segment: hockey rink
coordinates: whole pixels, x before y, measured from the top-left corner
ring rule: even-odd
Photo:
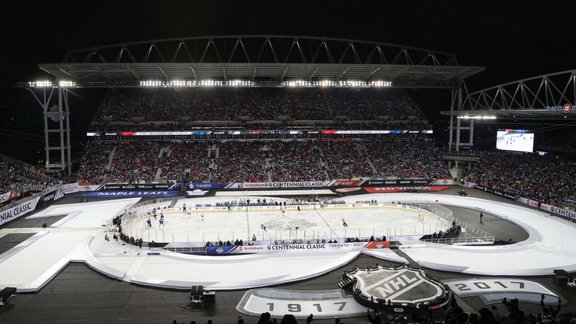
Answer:
[[[342,239],[348,237],[368,238],[372,236],[380,239],[383,235],[388,238],[415,235],[419,236],[445,230],[450,227],[450,223],[426,211],[400,207],[395,205],[354,207],[334,206],[320,207],[320,205],[290,205],[286,207],[268,206],[259,209],[254,206],[247,207],[235,207],[228,210],[216,210],[203,207],[194,207],[194,200],[184,199],[178,202],[174,209],[164,210],[156,213],[156,217],[152,216],[150,207],[147,213],[123,227],[128,236],[142,237],[144,241],[167,242],[202,242],[233,241],[238,240],[251,241],[255,235],[257,241],[324,240]],[[164,215],[163,225],[160,221],[161,214]],[[187,209],[183,210],[185,204]]]
[[[0,287],[12,286],[25,291],[37,291],[70,262],[83,262],[102,274],[121,280],[152,286],[188,289],[192,285],[200,284],[210,289],[222,290],[261,287],[311,278],[326,273],[350,263],[362,251],[279,251],[267,254],[230,255],[225,257],[189,255],[158,249],[139,248],[103,238],[112,233],[111,219],[136,203],[139,199],[120,199],[81,204],[53,205],[44,211],[27,217],[65,216],[62,220],[36,234],[0,257]],[[350,202],[373,199],[382,204],[409,199],[482,210],[517,224],[528,232],[529,238],[525,241],[503,246],[462,246],[421,243],[407,245],[401,250],[422,266],[439,270],[470,274],[519,276],[552,274],[553,269],[576,270],[576,228],[575,224],[530,208],[482,199],[435,194],[377,194],[353,196],[341,199]],[[308,236],[341,235],[360,230],[360,235],[370,234],[378,228],[408,228],[427,223],[416,214],[402,214],[401,210],[374,207],[326,208],[318,210],[301,208],[301,214],[289,208],[284,214],[279,210],[251,212],[241,211],[204,212],[204,221],[200,220],[202,210],[184,213],[179,210],[165,216],[167,225],[175,229],[175,237],[190,230],[208,233],[219,235],[232,232],[240,238],[249,234],[256,234],[266,239],[266,233],[259,232],[259,225],[281,219],[316,224],[305,229]],[[390,249],[367,250],[370,255],[392,262],[399,263],[407,262]],[[0,231],[0,235],[5,235],[16,229],[6,228]],[[347,222],[348,228],[343,229],[342,218]],[[179,201],[177,207],[186,201]]]

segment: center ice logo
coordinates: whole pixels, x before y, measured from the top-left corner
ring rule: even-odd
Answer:
[[[395,295],[401,294],[408,291],[416,286],[423,278],[420,277],[419,274],[410,270],[405,270],[399,275],[390,277],[378,282],[378,286],[372,287],[374,288],[368,290],[367,292],[376,297],[382,298],[386,298]]]
[[[393,312],[395,307],[401,306],[405,309],[419,309],[424,306],[430,310],[445,304],[448,299],[448,294],[446,289],[443,284],[429,277],[423,270],[404,267],[392,268],[378,266],[373,268],[357,268],[350,272],[344,274],[344,283],[349,282],[351,283],[355,300],[363,306],[375,309],[385,309],[389,308]]]

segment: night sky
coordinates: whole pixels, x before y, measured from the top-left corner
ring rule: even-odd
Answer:
[[[219,35],[260,34],[319,36],[370,40],[407,45],[455,53],[461,65],[487,66],[487,70],[468,80],[468,89],[473,90],[532,76],[576,68],[576,1],[540,1],[518,0],[504,1],[315,1],[309,0],[269,1],[166,1],[120,0],[114,1],[30,1],[2,0],[0,4],[1,47],[0,58],[2,73],[0,80],[0,153],[33,162],[43,157],[42,117],[40,108],[25,91],[11,88],[15,82],[33,80],[46,76],[36,67],[38,63],[61,62],[66,50],[107,44],[164,38]],[[72,101],[73,150],[80,154],[85,129],[104,92],[93,90],[81,90]],[[430,101],[430,105],[421,104],[423,110],[446,110],[435,101]]]

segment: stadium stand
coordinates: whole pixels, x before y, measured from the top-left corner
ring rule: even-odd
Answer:
[[[36,171],[34,167],[31,165],[4,155],[0,155],[0,177],[2,180],[0,184],[0,193],[2,193],[13,190],[18,190],[22,193],[31,192],[38,192],[62,182],[58,179]]]
[[[550,204],[556,202],[570,200],[574,201],[576,197],[576,188],[573,180],[576,176],[576,162],[569,160],[557,155],[540,156],[536,154],[530,154],[503,152],[482,152],[479,162],[475,168],[470,173],[468,181],[475,182],[483,186],[496,190]]]
[[[218,146],[216,164],[212,180],[216,182],[260,181],[266,181],[265,164],[267,160],[267,153],[266,146],[259,143],[251,142],[224,141]]]
[[[365,143],[368,157],[378,171],[379,175],[385,177],[430,177],[435,178],[450,177],[449,171],[441,160],[441,150],[434,147],[430,140],[416,139],[407,139],[403,140],[371,141]]]
[[[353,142],[329,141],[322,141],[317,143],[324,158],[323,166],[330,178],[344,178],[342,179],[357,177],[371,177],[375,172],[370,166],[368,161],[363,153],[361,153],[361,145]]]
[[[85,154],[78,178],[80,182],[94,183],[135,181],[136,182],[158,182],[179,180],[188,173],[188,180],[198,182],[249,182],[272,181],[305,181],[358,178],[368,178],[376,176],[386,176],[397,178],[449,177],[449,170],[440,160],[439,149],[434,149],[433,144],[423,139],[401,140],[341,140],[301,140],[279,141],[266,140],[238,141],[225,140],[209,142],[205,141],[193,141],[176,143],[155,141],[135,141],[114,143],[104,142],[89,146]]]
[[[421,136],[401,137],[272,140],[268,138],[253,140],[156,141],[93,142],[86,148],[77,178],[84,183],[123,182],[161,182],[179,180],[203,182],[298,181],[378,177],[394,179],[411,178],[443,178],[451,176],[441,157],[445,152],[435,146],[431,139]],[[415,102],[406,92],[392,89],[244,88],[195,88],[191,89],[113,89],[107,93],[91,126],[92,131],[163,131],[197,129],[287,129],[296,128],[318,130],[334,127],[340,129],[425,129],[429,124]],[[481,160],[469,175],[469,180],[491,188],[543,202],[574,200],[574,163],[555,157],[539,157],[534,155],[484,152],[474,153]]]
[[[420,130],[429,128],[429,124],[413,99],[404,91],[393,89],[333,89],[311,88],[214,88],[196,89],[113,89],[107,93],[90,127],[90,131],[163,131],[205,129],[297,129],[320,130],[333,127],[339,129],[409,129]],[[408,154],[406,145],[392,141],[384,143],[353,141],[317,141],[311,140],[269,141],[231,141],[223,140],[208,142],[193,141],[147,145],[134,143],[108,144],[97,144],[87,149],[78,178],[89,183],[123,181],[164,181],[182,179],[201,182],[266,181],[306,181],[339,178],[370,177],[390,174],[398,178],[409,177],[425,177],[431,172],[421,165],[437,156],[428,152],[428,143],[413,149],[428,153],[426,161],[392,158]],[[405,166],[386,171],[391,159],[403,162]],[[439,175],[445,176],[449,174],[445,167],[440,166]],[[426,168],[437,169],[440,162],[436,161]],[[106,178],[100,176],[105,170]]]
[[[213,147],[211,143],[198,141],[193,143],[185,142],[172,143],[163,150],[161,157],[162,163],[160,177],[162,181],[179,180],[202,182],[206,181],[210,178],[210,174],[209,170],[212,163],[210,158]],[[188,173],[188,177],[184,176]]]
[[[436,146],[430,138],[415,135],[406,136],[336,138],[324,137],[301,139],[276,139],[256,136],[251,140],[214,139],[169,141],[165,138],[124,141],[93,141],[86,148],[78,174],[78,182],[95,184],[107,182],[161,182],[183,180],[197,182],[302,181],[357,178],[446,178],[451,176],[441,157],[447,153]],[[425,129],[429,124],[415,102],[406,92],[394,89],[255,88],[195,88],[191,89],[114,89],[109,91],[102,102],[90,130],[103,131],[166,131],[196,129],[287,129],[296,128],[320,131],[332,127],[339,129]],[[574,174],[574,162],[559,157],[473,151],[449,153],[480,156],[480,161],[469,175],[468,180],[490,188],[542,202],[575,201]]]
[[[109,91],[103,101],[91,127],[90,131],[99,131],[146,130],[169,130],[194,127],[233,127],[259,129],[282,128],[323,125],[328,126],[337,126],[344,129],[367,129],[377,127],[412,129],[421,129],[429,126],[417,105],[405,92],[391,89],[325,89],[240,88],[234,89],[118,89]],[[304,121],[330,121],[322,123],[308,123]]]
[[[87,144],[82,157],[78,174],[78,182],[82,184],[94,183],[95,184],[104,183],[106,180],[106,171],[108,167],[110,154],[114,155],[111,151],[115,150],[116,144],[108,142],[100,142],[94,141]]]
[[[275,158],[269,165],[271,176],[271,181],[310,181],[327,178],[325,174],[322,170],[320,159],[320,153],[311,142],[299,142],[295,141],[289,142],[283,142],[275,141],[268,144],[270,146]]]
[[[273,181],[305,181],[392,175],[397,178],[412,177],[427,177],[428,173],[445,176],[450,173],[439,161],[428,162],[438,156],[429,152],[429,142],[414,148],[425,161],[418,162],[405,143],[357,138],[343,140],[293,139],[274,140],[264,137],[254,141],[226,140],[159,142],[168,138],[148,137],[146,141],[95,142],[86,149],[78,176],[81,183],[174,181],[183,179],[196,182]],[[164,131],[206,129],[297,129],[320,130],[333,127],[339,129],[427,129],[429,124],[413,99],[404,91],[392,89],[258,88],[195,88],[191,89],[112,89],[104,98],[90,127],[90,131]],[[403,161],[403,166],[389,170],[390,160]],[[398,158],[410,154],[410,159]],[[411,143],[417,143],[422,139],[414,139]],[[434,173],[429,169],[441,169]]]
[[[125,180],[134,181],[135,178],[145,182],[151,182],[153,181],[157,171],[161,166],[160,153],[161,155],[162,144],[158,142],[121,142],[116,148],[116,152],[112,159],[108,173],[108,181],[116,182]]]

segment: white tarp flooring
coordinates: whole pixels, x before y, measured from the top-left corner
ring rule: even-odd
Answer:
[[[55,205],[40,213],[28,217],[45,217],[49,215],[70,215],[48,229],[37,234],[0,257],[0,287],[13,286],[28,291],[38,290],[62,269],[69,261],[80,261],[88,263],[91,267],[111,277],[147,285],[188,289],[193,284],[204,284],[211,289],[234,289],[259,287],[309,278],[331,271],[350,262],[359,252],[342,251],[324,254],[294,251],[263,255],[244,255],[220,257],[192,256],[160,251],[160,255],[148,255],[149,250],[104,240],[105,231],[111,228],[103,225],[109,224],[113,217],[138,201],[138,198],[80,204]],[[430,194],[379,194],[341,198],[350,202],[375,198],[382,203],[402,200],[435,201],[444,204],[478,209],[500,216],[523,227],[531,235],[526,241],[504,246],[441,246],[429,244],[411,244],[403,250],[408,256],[424,266],[439,270],[486,275],[539,275],[552,274],[553,269],[576,271],[576,225],[531,209],[503,203],[473,198]],[[325,223],[341,228],[341,218],[345,218],[349,225],[368,231],[374,228],[373,209],[352,209],[320,211]],[[374,256],[401,262],[401,258],[377,252]],[[214,228],[220,231],[228,219],[223,219],[214,223]],[[420,222],[416,214],[414,222]],[[256,225],[264,220],[255,220]]]

